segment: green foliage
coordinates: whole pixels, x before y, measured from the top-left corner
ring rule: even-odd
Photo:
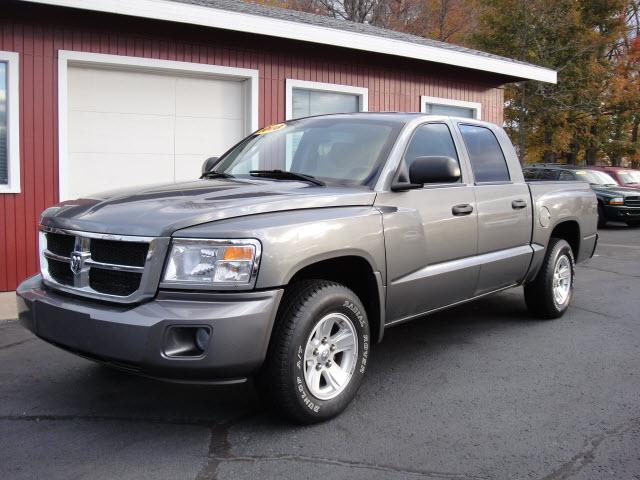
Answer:
[[[597,160],[618,164],[623,160],[638,160],[637,138],[633,141],[633,127],[638,115],[638,64],[630,61],[637,30],[632,13],[638,6],[638,1],[620,0],[484,0],[479,29],[469,40],[477,48],[558,70],[558,85],[531,82],[507,85],[505,115],[507,128],[514,141],[526,155],[521,155],[527,162],[554,161],[595,164]]]

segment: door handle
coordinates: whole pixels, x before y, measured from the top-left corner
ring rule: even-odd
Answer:
[[[469,204],[460,204],[462,205],[457,205],[452,207],[452,212],[454,216],[462,216],[471,214],[473,211],[473,206]]]
[[[526,201],[521,199],[516,199],[518,200],[513,200],[511,204],[513,209],[522,209],[526,207],[527,205]]]

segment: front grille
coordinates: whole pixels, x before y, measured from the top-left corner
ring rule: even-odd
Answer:
[[[43,228],[41,235],[41,255],[44,259],[42,271],[45,282],[52,287],[83,296],[123,303],[128,303],[151,297],[156,291],[163,259],[169,240],[164,238],[135,237],[67,231]]]
[[[74,248],[75,241],[75,237],[68,235],[53,233],[46,233],[47,245],[47,249],[54,254],[66,257],[69,257]]]
[[[624,202],[626,206],[639,207],[640,207],[640,196],[631,196],[625,198]]]
[[[128,296],[134,293],[139,288],[142,276],[142,274],[138,273],[109,270],[93,267],[89,273],[89,286],[96,291],[111,295],[122,296]]]
[[[63,285],[67,285],[74,286],[74,277],[73,273],[70,268],[70,264],[67,262],[48,259],[48,267],[49,273],[54,280],[59,283]]]
[[[149,247],[148,243],[129,242],[125,242],[109,240],[92,239],[90,247],[91,258],[97,262],[124,265],[144,267]]]

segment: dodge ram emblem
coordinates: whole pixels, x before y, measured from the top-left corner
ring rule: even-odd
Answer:
[[[82,269],[83,265],[83,258],[81,253],[79,252],[75,252],[75,251],[71,253],[70,264],[71,271],[76,275],[80,273]]]

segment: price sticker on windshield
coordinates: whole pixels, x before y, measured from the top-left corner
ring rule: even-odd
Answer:
[[[275,124],[268,126],[265,127],[261,129],[256,132],[256,135],[262,135],[276,131],[281,129],[285,127],[286,125],[285,123],[281,123],[279,124]]]

